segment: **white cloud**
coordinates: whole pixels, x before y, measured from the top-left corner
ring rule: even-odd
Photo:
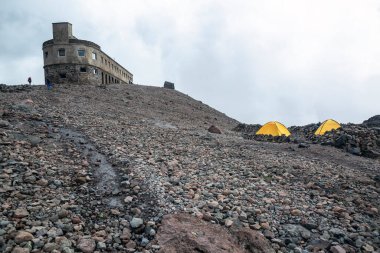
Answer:
[[[93,41],[101,45],[103,50],[132,72],[137,83],[161,86],[165,80],[174,81],[178,89],[210,105],[243,122],[260,123],[275,119],[280,120],[287,124],[305,124],[330,118],[346,122],[359,122],[379,112],[380,76],[380,15],[378,1],[338,0],[327,1],[287,0],[250,1],[246,0],[204,1],[155,1],[151,0],[137,1],[104,1],[100,0],[86,1],[69,1],[63,4],[59,1],[28,1],[16,0],[3,5],[0,15],[0,35],[11,39],[1,42],[0,46],[7,50],[0,52],[0,83],[21,83],[27,77],[27,73],[6,66],[9,59],[13,62],[31,62],[22,68],[30,70],[39,82],[43,82],[42,62],[41,43],[51,37],[51,22],[68,21],[72,23],[74,33],[77,37]],[[26,59],[37,60],[32,62]]]

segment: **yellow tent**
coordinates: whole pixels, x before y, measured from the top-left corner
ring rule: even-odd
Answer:
[[[256,133],[256,135],[265,135],[280,136],[282,135],[289,136],[290,134],[289,130],[282,124],[276,121],[271,121],[262,126]]]
[[[334,129],[337,129],[341,127],[339,123],[337,121],[330,119],[328,119],[321,124],[317,130],[316,129],[315,135],[323,135],[326,133],[324,132],[330,131]]]

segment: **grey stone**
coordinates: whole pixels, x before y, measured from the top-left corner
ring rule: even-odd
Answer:
[[[6,128],[10,126],[10,123],[8,121],[4,120],[1,120],[0,118],[0,127]]]
[[[57,250],[59,249],[59,245],[58,245],[55,243],[46,243],[43,248],[44,251],[49,252],[54,251],[52,250]]]
[[[143,237],[141,241],[140,245],[144,247],[150,242],[149,239],[148,239],[144,237]]]
[[[143,226],[143,219],[134,217],[130,222],[130,226],[133,228],[137,228],[141,226],[142,224]]]
[[[62,249],[62,253],[73,253],[76,251],[72,248],[68,247],[63,247]]]
[[[311,235],[310,231],[302,226],[300,225],[287,224],[283,226],[283,228],[290,236],[294,237],[298,237],[300,236],[305,239],[309,239]]]
[[[346,235],[345,234],[345,233],[342,229],[336,228],[331,228],[329,231],[331,234],[338,237]]]
[[[106,249],[106,244],[103,242],[98,242],[97,244],[97,248],[101,250],[104,249]]]
[[[330,250],[332,253],[346,253],[346,250],[344,249],[339,245],[335,245],[331,247]]]

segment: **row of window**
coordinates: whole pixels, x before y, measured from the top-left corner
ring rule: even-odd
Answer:
[[[64,48],[60,48],[58,51],[58,56],[61,57],[66,56],[65,51],[65,49]],[[83,49],[79,49],[78,52],[78,56],[84,57],[85,55],[85,50]],[[45,58],[48,58],[48,53],[49,52],[45,51]],[[95,60],[96,58],[96,53],[93,53],[93,60],[95,56]]]
[[[103,56],[101,56],[101,63],[106,65],[107,66],[108,64],[109,68],[110,68],[115,71],[122,75],[125,78],[131,78],[128,74],[124,72],[119,68],[108,60],[103,58]]]
[[[87,72],[87,68],[85,67],[80,67],[80,71],[81,73],[85,73]],[[59,74],[60,78],[66,78],[66,73],[61,73]],[[96,68],[92,70],[93,74],[98,75],[99,71],[98,73],[98,68],[97,70]]]
[[[124,72],[119,68],[116,65],[112,64],[111,63],[109,60],[103,58],[103,56],[101,56],[101,63],[107,65],[112,69],[120,74],[125,78],[131,78],[128,74]],[[58,48],[58,56],[61,57],[66,56],[64,48],[60,48],[59,50]],[[85,56],[85,51],[84,49],[80,49],[78,51],[77,50],[78,56],[83,57]],[[92,52],[92,58],[93,60],[97,60],[97,54],[94,52]],[[46,50],[45,52],[45,58],[49,57],[48,56],[48,52]]]

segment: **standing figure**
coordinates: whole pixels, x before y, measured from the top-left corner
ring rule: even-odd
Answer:
[[[50,80],[48,79],[46,79],[46,83],[48,90],[51,90],[53,85],[52,84]]]
[[[31,85],[32,80],[30,76],[27,81],[28,81],[29,85]]]

